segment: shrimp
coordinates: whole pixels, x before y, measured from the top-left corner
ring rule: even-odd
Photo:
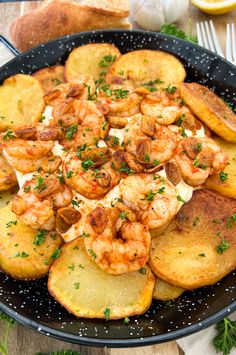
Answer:
[[[148,259],[150,248],[151,237],[147,227],[138,222],[131,222],[127,220],[123,220],[120,227],[118,222],[120,213],[119,209],[115,208],[110,208],[98,207],[90,213],[87,218],[87,222],[85,225],[85,232],[88,237],[84,239],[85,248],[88,255],[98,266],[106,272],[116,275],[139,270],[141,268],[145,265]]]
[[[76,101],[76,110],[77,124],[70,126],[65,129],[65,138],[61,142],[66,148],[70,148],[76,145],[81,145],[86,144],[87,146],[92,145],[99,141],[100,138],[103,139],[107,132],[108,127],[104,129],[102,128],[106,127],[104,117],[99,110],[94,102],[85,100],[83,101]]]
[[[165,228],[178,211],[178,203],[176,190],[171,182],[157,174],[152,175],[145,173],[140,173],[138,174],[131,175],[124,179],[120,183],[120,188],[121,196],[125,205],[126,205],[136,212],[139,221],[149,227],[150,231],[154,233]]]
[[[178,146],[176,150],[175,160],[180,169],[182,177],[186,183],[193,186],[197,186],[201,185],[205,182],[209,175],[215,174],[225,168],[227,164],[228,160],[228,156],[212,139],[208,138],[192,138],[190,137],[179,142]]]
[[[3,153],[7,159],[10,165],[15,169],[23,173],[32,172],[38,170],[41,166],[45,158],[51,155],[51,150],[53,146],[53,141],[28,141],[21,139],[12,139],[2,144],[3,149],[4,147]]]
[[[166,161],[172,158],[175,149],[177,145],[178,136],[176,132],[171,131],[168,127],[160,125],[154,121],[151,117],[141,115],[137,115],[132,119],[130,120],[126,127],[124,135],[124,142],[126,150],[132,154],[135,155],[139,162],[148,165],[155,165]]]
[[[113,169],[110,160],[110,152],[108,148],[89,147],[89,149],[84,156],[83,151],[84,147],[82,146],[77,149],[71,149],[64,162],[63,163],[63,174],[67,185],[89,199],[100,199],[111,189],[118,184],[121,177],[121,174],[117,171]]]
[[[2,154],[0,149],[0,191],[6,191],[17,185],[17,179],[15,173],[13,169],[8,163],[4,156]]]
[[[36,175],[30,180],[25,182],[25,183],[18,193],[13,199],[12,210],[20,221],[33,229],[38,229],[53,230],[55,227],[55,222],[54,209],[56,209],[68,206],[71,202],[72,198],[72,193],[69,187],[63,184],[60,184],[58,177],[54,174],[46,174],[44,175]]]
[[[69,102],[74,99],[87,100],[90,96],[94,94],[95,90],[95,84],[94,79],[90,76],[81,74],[74,80],[68,83],[64,83],[59,85],[55,88],[48,92],[44,97],[45,102],[49,105],[55,107],[59,104]]]
[[[189,111],[185,106],[181,105],[178,101],[178,93],[171,94],[161,90],[154,93],[148,95],[142,100],[141,105],[141,110],[143,114],[155,118],[156,122],[160,124],[167,125],[174,123],[178,117],[185,113]]]
[[[113,89],[107,89],[112,92],[111,96],[105,96],[104,92],[99,94],[98,98],[98,102],[103,105],[106,105],[108,108],[109,115],[114,116],[123,117],[127,117],[132,116],[140,112],[140,103],[139,96],[135,93],[129,92],[129,90],[116,89],[112,90]]]

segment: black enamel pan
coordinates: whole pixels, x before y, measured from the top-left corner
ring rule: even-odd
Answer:
[[[187,292],[175,301],[163,303],[154,300],[151,307],[143,316],[131,317],[130,325],[124,325],[122,321],[109,321],[86,319],[78,319],[70,314],[53,299],[48,293],[45,279],[29,282],[16,281],[3,274],[0,274],[0,309],[18,321],[44,334],[71,342],[94,346],[127,347],[148,345],[172,340],[196,332],[213,324],[236,310],[236,280],[235,273],[233,272],[213,286],[201,288],[193,292]],[[205,84],[236,107],[236,67],[218,56],[196,45],[172,37],[149,32],[137,31],[109,30],[83,33],[58,39],[19,55],[0,69],[0,82],[12,75],[20,72],[30,74],[39,69],[59,63],[64,63],[73,48],[89,43],[98,42],[105,42],[112,43],[118,47],[122,53],[138,49],[159,49],[176,55],[184,64],[188,73],[187,81],[193,81]]]

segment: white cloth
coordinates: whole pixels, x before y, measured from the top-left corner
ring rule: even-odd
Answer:
[[[215,326],[208,327],[209,328],[192,335],[183,338],[178,340],[177,342],[182,349],[185,353],[185,355],[197,355],[201,354],[208,355],[217,355],[212,344],[212,341],[216,334]],[[13,58],[15,56],[0,42],[0,67],[5,63]],[[236,349],[232,350],[230,355],[236,355]],[[230,318],[236,320],[236,312]]]
[[[218,334],[217,333],[215,326],[215,325],[210,327],[192,335],[185,337],[181,339],[177,340],[177,342],[181,349],[184,351],[185,355],[198,355],[202,354],[207,355],[217,355],[212,342],[214,337]],[[236,320],[236,313],[233,313],[229,318],[233,320]],[[230,354],[231,355],[236,355],[236,348],[233,348]],[[218,355],[220,354],[219,352]]]

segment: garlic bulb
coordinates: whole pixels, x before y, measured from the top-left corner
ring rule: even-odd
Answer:
[[[172,23],[182,18],[185,14],[188,8],[189,4],[189,0],[131,0],[132,8],[132,14],[135,21],[141,28],[153,31],[157,31],[161,29],[161,26],[165,23]]]

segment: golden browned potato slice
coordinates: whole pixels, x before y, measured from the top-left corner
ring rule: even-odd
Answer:
[[[7,204],[9,205],[0,209],[0,269],[14,278],[28,280],[40,278],[47,274],[54,259],[60,252],[61,239],[54,231],[47,234],[41,231],[34,231],[16,219],[16,215],[11,210],[11,204]]]
[[[90,44],[74,49],[70,54],[66,62],[65,70],[65,74],[67,81],[71,81],[75,79],[78,75],[83,74],[92,76],[95,80],[99,79],[100,73],[107,70],[110,66],[120,55],[120,51],[114,46],[110,44],[106,43],[96,43],[94,44]]]
[[[10,189],[16,185],[17,185],[17,180],[16,175],[14,170],[8,163],[6,159],[2,154],[0,151],[0,191],[5,191]]]
[[[236,116],[232,110],[224,103],[224,101],[208,88],[204,86],[197,83],[182,83],[180,87],[180,95],[196,116],[202,121],[213,131],[221,137],[228,141],[236,142]]]
[[[44,109],[45,104],[43,99],[44,91],[41,85],[37,79],[31,76],[22,74],[17,74],[6,79],[0,89],[0,131],[4,131],[6,129],[11,129],[17,126],[23,126],[39,120]]]
[[[225,169],[223,173],[221,172],[218,174],[212,175],[207,179],[205,183],[205,187],[209,188],[209,189],[217,191],[221,194],[228,197],[236,198],[236,143],[227,142],[218,137],[214,137],[214,139],[221,148],[228,154],[229,158],[228,164]]]
[[[123,55],[112,65],[107,76],[107,82],[111,83],[113,78],[118,76],[124,80],[130,80],[134,85],[136,87],[143,85],[147,87],[158,87],[162,86],[166,87],[169,85],[173,85],[177,86],[184,81],[186,74],[183,64],[174,56],[163,51],[147,50],[139,50],[130,52]]]
[[[77,239],[65,245],[62,249],[61,256],[54,263],[51,269],[48,284],[49,291],[56,299],[60,303],[70,312],[76,316],[88,318],[103,318],[116,319],[144,313],[149,307],[151,303],[155,279],[149,267],[142,268],[141,272],[138,271],[117,276],[112,275],[104,272],[91,260],[87,256],[82,239],[77,237]]]
[[[32,76],[39,80],[45,92],[47,92],[51,90],[57,86],[65,82],[64,73],[64,66],[58,65],[56,66],[46,67],[33,73]]]
[[[198,190],[194,191],[192,199],[181,208],[173,222],[168,228],[166,232],[152,241],[149,263],[153,272],[162,279],[176,286],[186,289],[193,289],[207,285],[212,285],[236,268],[236,227],[232,215],[236,213],[236,201],[220,195],[215,192],[207,190]],[[228,227],[230,223],[231,228]]]
[[[181,295],[182,295],[185,290],[185,289],[172,285],[159,278],[156,278],[155,285],[153,293],[153,298],[155,299],[164,301],[173,300],[177,298]]]

